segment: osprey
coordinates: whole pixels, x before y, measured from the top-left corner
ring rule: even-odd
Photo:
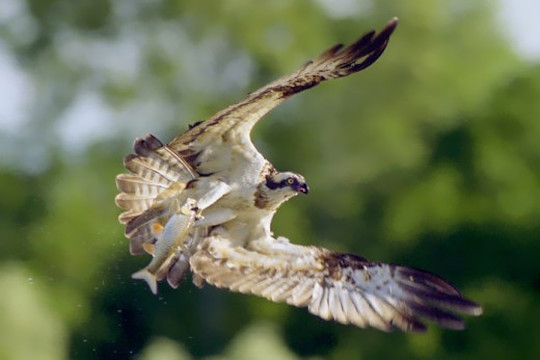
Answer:
[[[135,255],[147,252],[154,255],[152,262],[132,277],[146,280],[153,292],[157,292],[157,281],[166,279],[175,289],[189,269],[195,284],[201,286],[206,283],[233,291],[261,296],[273,301],[306,308],[323,319],[364,327],[370,326],[386,331],[396,328],[407,331],[421,331],[427,328],[419,318],[427,318],[449,329],[464,329],[464,322],[456,313],[479,315],[482,311],[480,306],[462,296],[459,291],[442,279],[426,272],[402,266],[373,262],[353,254],[340,253],[319,247],[294,245],[285,237],[275,237],[271,230],[272,218],[281,204],[300,193],[307,194],[310,189],[302,175],[291,172],[280,172],[257,151],[250,138],[251,129],[268,112],[293,95],[328,80],[347,76],[365,69],[375,62],[384,51],[398,20],[394,17],[379,34],[372,30],[349,46],[335,45],[295,71],[250,94],[246,99],[219,112],[204,122],[197,123],[165,145],[152,135],[135,141],[134,152],[126,157],[124,163],[130,173],[117,175],[116,182],[120,192],[115,199],[118,206],[126,211],[119,216],[119,221],[126,225],[125,234],[130,240],[130,252]]]

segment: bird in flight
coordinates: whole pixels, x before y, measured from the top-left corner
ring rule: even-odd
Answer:
[[[130,252],[135,255],[148,253],[154,256],[150,264],[132,276],[147,282],[153,293],[157,293],[157,281],[166,280],[174,289],[189,270],[195,284],[201,286],[206,283],[232,291],[261,296],[275,302],[282,302],[299,307],[307,307],[310,312],[324,319],[363,327],[373,327],[384,330],[424,331],[426,327],[422,320],[426,318],[448,329],[464,329],[464,321],[457,314],[480,315],[483,309],[477,304],[463,297],[458,290],[441,278],[423,271],[404,266],[374,262],[357,255],[336,252],[320,247],[295,245],[283,236],[274,236],[271,230],[272,218],[282,203],[299,194],[308,194],[309,188],[304,177],[297,173],[279,171],[257,151],[251,140],[250,134],[253,127],[264,115],[287,99],[324,81],[347,76],[368,68],[382,55],[398,21],[393,17],[381,32],[370,31],[349,46],[335,45],[291,73],[250,94],[243,100],[222,110],[207,120],[193,125],[165,145],[151,134],[135,140],[134,153],[127,156],[123,162],[129,173],[117,175],[116,182],[120,192],[114,200],[123,211],[118,220],[126,225],[125,234],[130,240]]]

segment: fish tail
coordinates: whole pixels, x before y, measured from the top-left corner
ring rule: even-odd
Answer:
[[[146,268],[143,269],[137,272],[133,273],[131,277],[134,279],[140,279],[145,281],[148,285],[153,294],[156,295],[157,293],[157,280],[155,274],[153,274]]]

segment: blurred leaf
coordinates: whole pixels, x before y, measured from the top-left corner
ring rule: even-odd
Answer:
[[[23,264],[11,262],[0,265],[0,288],[4,289],[0,300],[0,331],[2,335],[0,339],[0,359],[67,359],[67,330],[61,318],[51,309],[47,295],[43,290],[45,284],[39,274],[32,274]]]

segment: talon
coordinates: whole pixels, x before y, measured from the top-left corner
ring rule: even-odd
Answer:
[[[185,215],[190,215],[191,212],[196,212],[196,209],[198,209],[196,200],[192,199],[193,198],[188,198],[185,203],[180,209],[180,212]]]

